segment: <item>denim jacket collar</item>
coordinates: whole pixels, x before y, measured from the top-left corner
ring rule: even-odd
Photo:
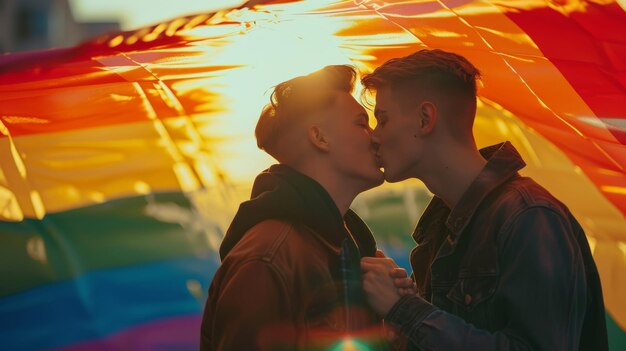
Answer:
[[[450,231],[452,240],[456,241],[483,200],[489,193],[512,177],[516,175],[518,171],[526,165],[522,158],[514,147],[509,141],[487,147],[480,150],[481,155],[487,160],[487,164],[464,193],[457,204],[451,211],[446,221],[446,226]]]
[[[434,196],[424,212],[427,216],[423,215],[414,231],[413,236],[416,243],[422,243],[429,239],[425,237],[427,233],[422,229],[431,225],[434,220],[446,216],[445,227],[450,235],[448,240],[453,244],[467,224],[485,197],[499,185],[509,179],[525,166],[525,163],[517,151],[510,142],[506,142],[486,147],[480,150],[482,156],[487,159],[487,163],[481,172],[464,193],[455,208],[451,210],[440,197]]]

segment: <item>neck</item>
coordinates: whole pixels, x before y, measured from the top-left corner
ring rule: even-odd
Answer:
[[[360,192],[351,182],[341,180],[330,170],[310,162],[305,165],[295,166],[294,168],[300,172],[308,176],[318,182],[328,193],[339,210],[343,218],[355,198]]]
[[[427,187],[432,193],[442,199],[451,210],[455,207],[463,195],[472,183],[481,172],[487,161],[483,158],[475,147],[468,147],[452,146],[446,150],[442,148],[438,154],[432,156],[431,160],[432,166],[426,167],[422,174],[417,176]]]

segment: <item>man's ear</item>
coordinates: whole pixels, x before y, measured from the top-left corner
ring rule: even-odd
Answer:
[[[423,101],[417,108],[416,112],[418,117],[418,126],[419,134],[423,136],[431,134],[437,122],[438,115],[437,114],[437,106],[433,102],[429,101]]]
[[[307,129],[307,136],[309,140],[313,145],[317,149],[321,151],[327,152],[329,149],[329,145],[328,138],[324,131],[320,126],[316,125],[310,125]]]

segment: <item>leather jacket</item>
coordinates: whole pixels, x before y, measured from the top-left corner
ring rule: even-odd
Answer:
[[[380,330],[382,322],[365,303],[362,290],[362,281],[359,262],[362,255],[375,255],[376,248],[372,233],[351,209],[342,217],[327,192],[315,181],[283,165],[275,165],[257,177],[253,190],[252,199],[242,204],[228,231],[220,249],[222,263],[211,284],[201,327],[201,350],[327,350],[338,346],[347,336],[376,349],[383,347]],[[347,255],[346,243],[351,243],[354,251],[351,255]]]
[[[341,304],[341,290],[336,276],[332,274],[337,266],[341,248],[330,243],[308,228],[277,220],[265,220],[251,229],[225,259],[215,277],[210,289],[205,314],[211,315],[202,326],[202,349],[217,350],[327,350],[343,338],[349,331],[344,315],[346,311]],[[373,327],[372,331],[376,332],[373,316],[366,311],[355,309],[351,312],[354,317],[363,319]]]

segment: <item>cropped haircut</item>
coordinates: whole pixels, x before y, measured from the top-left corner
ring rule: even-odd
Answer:
[[[335,102],[337,92],[352,93],[355,83],[357,74],[355,69],[348,65],[331,65],[304,76],[297,77],[278,84],[274,89],[270,97],[270,103],[263,108],[255,129],[255,135],[257,142],[257,146],[281,162],[285,160],[289,150],[289,142],[297,127],[303,125],[309,115],[314,112],[319,112],[332,106]]]
[[[365,75],[361,80],[364,90],[364,95],[388,86],[395,94],[402,94],[403,98],[401,102],[404,108],[414,101],[405,97],[418,91],[433,92],[452,98],[461,98],[475,114],[476,106],[477,80],[480,79],[480,71],[463,56],[437,49],[423,49],[404,57],[391,59],[377,68],[370,74]]]

